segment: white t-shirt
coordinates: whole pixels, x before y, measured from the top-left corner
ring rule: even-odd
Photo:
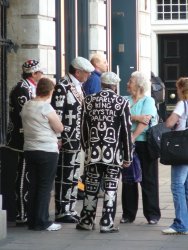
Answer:
[[[31,151],[36,150],[40,150],[48,152],[58,152],[57,138],[56,134],[50,126],[49,121],[46,115],[53,111],[55,111],[54,110],[50,103],[43,101],[29,100],[31,101],[26,102],[21,112],[22,121],[24,132],[24,150],[27,150]]]
[[[186,101],[186,109],[185,111],[185,106],[184,101],[179,101],[176,106],[173,112],[174,113],[178,115],[180,117],[176,127],[175,128],[176,131],[183,130],[186,128],[186,121],[188,117],[188,104]],[[187,115],[186,113],[187,111]]]

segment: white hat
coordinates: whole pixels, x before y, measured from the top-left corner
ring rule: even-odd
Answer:
[[[102,74],[101,77],[101,82],[106,84],[117,85],[121,80],[118,76],[118,75],[113,72],[106,72]]]
[[[41,68],[39,62],[36,60],[29,60],[27,61],[22,65],[22,69],[24,73],[29,73],[42,72],[43,74],[44,69]]]
[[[78,70],[89,72],[89,73],[95,70],[95,69],[91,63],[90,62],[90,61],[85,58],[81,57],[76,57],[78,58],[73,59],[71,63],[71,65],[76,69],[80,69]]]

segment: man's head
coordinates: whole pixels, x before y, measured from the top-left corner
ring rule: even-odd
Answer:
[[[43,71],[38,61],[36,60],[29,60],[25,62],[24,63],[22,66],[22,71],[23,71],[22,76],[24,79],[31,78],[29,77],[33,78],[34,81],[38,82],[41,77],[42,77],[43,73]]]
[[[117,86],[121,80],[118,75],[113,72],[106,72],[102,74],[101,77],[101,82],[103,90],[105,88],[109,88],[115,91],[117,88]]]
[[[77,58],[73,59],[70,65],[69,69],[69,73],[73,75],[79,82],[85,82],[88,78],[91,72],[94,71],[94,68],[92,64],[86,58],[80,57],[75,57]]]
[[[103,73],[107,71],[108,69],[108,64],[106,59],[104,55],[102,54],[96,53],[98,54],[94,54],[91,59],[91,61],[90,59],[92,65],[94,66],[95,70],[101,73]]]

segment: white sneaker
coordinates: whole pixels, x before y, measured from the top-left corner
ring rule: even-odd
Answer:
[[[188,231],[184,232],[179,232],[172,228],[169,228],[162,230],[162,233],[165,235],[174,235],[178,234],[187,235],[188,233]]]
[[[56,231],[61,229],[63,227],[59,224],[54,223],[47,228],[45,229],[48,231]]]

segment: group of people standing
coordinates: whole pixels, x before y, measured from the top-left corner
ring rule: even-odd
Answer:
[[[69,67],[69,71],[56,85],[52,80],[42,77],[43,73],[38,61],[30,60],[24,63],[22,67],[23,72],[22,79],[12,90],[10,94],[10,112],[7,139],[7,147],[18,152],[19,158],[17,169],[16,189],[17,205],[17,215],[16,220],[17,224],[27,223],[29,229],[55,231],[61,228],[61,223],[76,223],[76,230],[92,230],[95,226],[95,221],[99,190],[102,182],[104,193],[104,198],[100,229],[100,233],[113,233],[119,230],[114,224],[116,210],[117,190],[122,168],[129,167],[132,161],[133,153],[133,144],[141,162],[142,176],[141,185],[144,215],[149,224],[157,224],[161,216],[159,205],[158,161],[150,158],[147,147],[146,130],[157,123],[157,112],[154,99],[145,95],[151,84],[142,72],[133,72],[127,85],[127,90],[130,94],[129,98],[117,95],[117,89],[120,79],[115,73],[107,71],[109,67],[104,56],[100,54],[95,54],[90,61],[82,57],[78,57],[72,60]],[[123,212],[120,223],[130,223],[135,220],[138,207],[138,183],[122,183],[122,208]],[[85,192],[81,214],[76,211],[78,180],[80,173],[81,147],[84,152],[84,176]],[[55,218],[56,224],[49,220],[49,211],[50,193],[55,179]]]

